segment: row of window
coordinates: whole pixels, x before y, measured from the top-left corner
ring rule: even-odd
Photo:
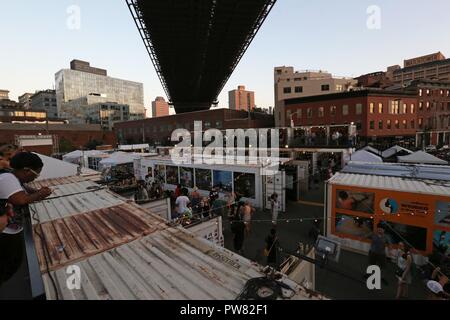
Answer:
[[[408,121],[404,119],[401,123],[399,120],[392,121],[390,120],[386,120],[386,129],[393,129],[391,128],[398,129],[408,129]],[[378,124],[378,129],[383,131],[384,127],[384,121],[379,119]],[[369,128],[372,130],[376,129],[375,128],[375,121],[373,120],[369,122]],[[415,120],[411,120],[409,123],[409,128],[411,129],[415,129]],[[423,123],[423,119],[419,119],[419,127],[422,127]]]
[[[434,95],[437,96],[439,95],[443,97],[445,96],[450,97],[450,90],[446,90],[440,89],[436,90],[426,89],[419,89],[419,96],[430,96]]]
[[[295,93],[303,93],[303,87],[301,86],[295,86],[294,88],[290,87],[284,87],[283,89],[283,93],[286,94],[291,94],[293,88]],[[321,85],[321,91],[324,92],[330,91],[330,85],[328,84],[324,84],[326,85]],[[336,91],[341,91],[343,90],[343,86],[341,85],[336,85]]]
[[[314,114],[316,109],[317,111],[317,116],[320,118],[325,116],[325,107],[321,107],[317,108],[307,108],[306,111],[306,116],[308,119],[312,119],[315,115]],[[289,109],[287,112],[287,116],[289,120],[293,114],[297,114],[297,118],[302,118],[303,116],[303,109],[299,109],[294,113],[292,113]],[[363,105],[361,104],[356,104],[355,109],[355,114],[357,115],[361,115],[363,110]],[[336,116],[337,112],[337,106],[330,106],[329,108],[329,112],[330,116]],[[348,115],[350,110],[349,109],[349,105],[343,105],[342,108],[342,115]]]
[[[182,124],[178,124],[175,126],[170,125],[152,126],[148,126],[144,129],[147,133],[154,132],[154,133],[161,132],[170,132],[175,130],[176,129],[182,129],[193,130],[194,128],[194,124],[192,123],[188,123],[183,126]],[[126,130],[125,128],[125,133],[132,134],[141,134],[143,129],[141,128],[127,128]],[[203,129],[208,129],[212,128],[212,126],[211,122],[205,121],[203,124]],[[213,128],[221,129],[222,127],[222,121],[216,121],[215,123],[215,127]]]

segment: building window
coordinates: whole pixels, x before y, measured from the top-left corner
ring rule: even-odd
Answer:
[[[391,129],[391,120],[387,120],[387,129]]]
[[[411,114],[414,114],[415,112],[415,105],[413,104],[411,104]]]
[[[422,128],[423,126],[423,118],[419,118],[418,120],[418,124],[419,128]]]
[[[402,110],[402,114],[407,114],[407,104],[405,103],[404,102]]]
[[[400,124],[399,120],[395,120],[395,128],[398,129],[400,128]]]
[[[403,120],[402,124],[403,122],[403,129],[407,129],[407,120]]]
[[[421,89],[419,89],[419,96],[422,97],[423,95],[423,90]]]
[[[379,120],[378,127],[381,131],[383,128],[383,120]]]
[[[370,123],[370,129],[373,130],[374,130],[375,125],[375,121],[371,120]]]
[[[411,125],[411,129],[415,129],[415,121],[413,120],[411,120],[410,125]]]
[[[324,116],[324,107],[320,107],[318,111],[318,116],[321,118],[325,117]]]
[[[430,103],[428,100],[426,103],[426,109],[429,110],[430,108]]]
[[[298,109],[297,114],[297,119],[301,119],[302,117],[302,109]]]
[[[431,91],[432,90],[428,89],[426,91],[427,96],[430,96],[431,95]]]
[[[222,121],[216,121],[216,128],[222,128]]]
[[[331,106],[330,109],[330,115],[334,117],[336,115],[336,111],[337,107],[335,106]]]
[[[394,100],[392,101],[391,101],[389,113],[392,114],[399,114],[400,108],[400,100]]]
[[[290,94],[291,92],[291,88],[289,87],[285,87],[283,90],[284,94]]]
[[[362,114],[362,108],[363,110],[362,105],[363,104],[356,104],[356,114],[358,115]]]
[[[349,106],[347,105],[343,105],[342,109],[343,115],[348,115],[349,111]]]
[[[375,103],[370,103],[369,108],[369,113],[372,114],[374,113],[374,107],[375,109],[374,104]]]
[[[423,109],[423,103],[421,100],[419,103],[419,111],[422,111]]]
[[[303,87],[301,86],[296,86],[295,89],[295,93],[303,93]]]
[[[379,114],[383,114],[384,110],[383,111],[384,107],[383,109],[383,105],[384,104],[380,103],[379,102],[378,109]]]
[[[321,88],[322,91],[329,91],[330,89],[330,85],[326,84],[328,85],[322,85]]]
[[[307,118],[310,119],[313,117],[313,113],[312,108],[308,108],[307,111]]]
[[[336,84],[336,91],[340,92],[343,91],[343,86],[338,84],[337,86]]]

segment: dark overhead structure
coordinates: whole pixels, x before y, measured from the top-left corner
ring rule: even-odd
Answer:
[[[212,105],[217,103],[217,98],[277,0],[126,0],[165,91],[176,112],[180,113],[211,109]]]

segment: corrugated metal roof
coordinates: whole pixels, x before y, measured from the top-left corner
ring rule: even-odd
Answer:
[[[156,231],[167,227],[162,219],[157,218],[154,216],[133,205],[127,204],[102,209],[42,223],[34,227],[35,240],[35,244],[42,271],[54,270],[78,260],[99,253],[140,238]]]
[[[68,300],[137,300],[228,300],[235,299],[240,293],[249,279],[262,276],[261,268],[248,260],[205,240],[197,238],[185,230],[171,228],[163,231],[156,232],[144,238],[92,257],[77,263],[81,270],[81,290],[69,290],[66,285],[69,275],[64,268],[51,273],[56,282],[59,294],[59,299]],[[285,277],[282,281],[294,289],[296,293],[292,299],[312,299],[306,290]],[[48,299],[52,300],[56,299],[54,288],[48,274],[44,274],[44,281]]]
[[[329,180],[329,184],[344,185],[365,188],[372,188],[386,190],[392,190],[402,192],[408,192],[424,194],[428,194],[446,196],[450,196],[450,182],[443,182],[430,180],[394,177],[390,176],[373,175],[365,174],[343,173],[342,172],[337,174]]]
[[[50,187],[60,185],[76,183],[91,180],[86,177],[80,176],[72,176],[70,177],[56,178],[40,180],[39,181],[35,181],[29,184],[28,185],[35,188],[48,187]]]
[[[41,223],[56,219],[62,218],[86,212],[119,205],[126,203],[120,197],[105,189],[91,181],[83,181],[78,183],[64,184],[51,187],[54,192],[48,199],[36,203],[30,206],[32,213],[36,212],[36,216]],[[34,218],[33,223],[37,222]]]
[[[344,173],[348,173],[368,175],[385,176],[423,180],[450,181],[450,166],[424,165],[417,164],[379,163],[371,163],[351,162],[340,172]]]

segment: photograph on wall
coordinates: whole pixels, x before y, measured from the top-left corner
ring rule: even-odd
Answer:
[[[335,229],[336,233],[348,235],[361,238],[368,238],[372,235],[373,231],[373,226],[374,222],[372,219],[368,218],[353,216],[342,214],[337,213],[335,221]]]
[[[435,230],[433,236],[433,252],[438,254],[441,255],[449,255],[450,253],[450,233],[449,231],[439,230]]]
[[[338,189],[336,192],[336,208],[367,213],[372,214],[374,213],[374,200],[375,196],[374,193],[369,193],[354,191]]]
[[[201,190],[205,190],[207,191],[211,189],[212,183],[212,175],[211,170],[205,169],[195,169],[195,171],[196,187],[200,189]]]
[[[437,225],[450,228],[450,202],[440,201],[436,202],[435,222]]]
[[[221,192],[230,192],[232,191],[233,181],[232,172],[226,171],[214,171],[213,174],[214,187],[218,187]]]
[[[155,181],[161,183],[165,183],[165,181],[166,167],[163,165],[155,165],[154,172]]]
[[[255,199],[256,192],[255,191],[255,178],[256,180],[255,174],[243,173],[235,172],[234,175],[234,190],[236,194],[246,198]]]
[[[385,235],[389,243],[393,244],[397,244],[401,242],[405,243],[405,239],[413,248],[423,251],[426,251],[427,247],[427,229],[420,227],[408,225],[389,222],[384,221],[380,222],[380,226],[385,230]]]
[[[180,167],[180,184],[183,186],[181,187],[192,188],[194,187],[194,170],[195,169],[191,168]]]
[[[179,183],[178,178],[178,174],[179,172],[178,167],[172,166],[167,166],[166,169],[166,174],[167,184],[176,185]]]

